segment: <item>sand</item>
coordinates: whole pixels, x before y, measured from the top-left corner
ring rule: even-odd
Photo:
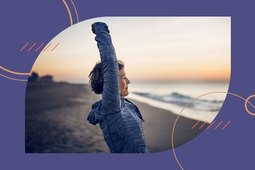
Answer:
[[[109,150],[104,140],[101,130],[98,125],[96,126],[89,124],[87,120],[87,116],[91,108],[91,106],[95,101],[100,100],[100,96],[93,94],[87,85],[79,85],[64,83],[28,83],[26,94],[26,108],[25,112],[26,116],[25,124],[25,149],[26,153],[99,153],[104,152],[109,153]],[[171,149],[171,138],[172,128],[177,116],[171,112],[148,105],[131,99],[139,108],[145,120],[144,126],[144,130],[148,152],[159,152]],[[180,117],[178,120],[174,137],[174,145],[177,147],[189,141],[203,131],[208,126],[207,124],[200,129],[199,128],[203,123],[198,124],[196,128],[192,129],[190,128],[198,121]]]

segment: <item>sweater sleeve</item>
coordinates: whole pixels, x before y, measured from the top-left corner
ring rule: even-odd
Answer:
[[[120,111],[120,103],[119,76],[119,72],[116,54],[112,42],[107,25],[105,23],[97,22],[92,25],[92,30],[96,35],[95,39],[97,42],[97,44],[99,51],[102,64],[103,77],[104,81],[102,96],[102,111],[106,114],[116,113]]]

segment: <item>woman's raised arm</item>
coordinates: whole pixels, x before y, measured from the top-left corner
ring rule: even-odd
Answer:
[[[104,82],[102,96],[102,110],[103,112],[108,114],[115,113],[120,111],[120,100],[119,79],[119,72],[116,54],[112,42],[111,37],[109,34],[108,26],[104,23],[100,22],[95,22],[97,23],[92,24],[92,30],[95,35],[96,35],[95,40],[97,41],[97,45],[100,53],[100,59],[101,57],[103,76]]]

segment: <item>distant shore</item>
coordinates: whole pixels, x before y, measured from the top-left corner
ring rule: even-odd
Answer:
[[[33,82],[28,84],[26,94],[26,146],[26,153],[91,153],[110,152],[104,140],[101,130],[98,125],[96,126],[92,125],[87,122],[87,116],[91,108],[91,106],[95,101],[100,100],[100,96],[93,94],[87,85],[63,83],[43,83]],[[169,111],[150,106],[150,105],[130,99],[138,106],[145,120],[144,129],[147,147],[149,152],[159,152],[171,149],[171,138],[172,128],[177,116]],[[183,117],[179,117],[174,135],[174,146],[177,147],[185,143],[203,131],[207,126],[206,124],[202,129],[196,128],[192,129],[192,127],[197,121],[189,119]]]

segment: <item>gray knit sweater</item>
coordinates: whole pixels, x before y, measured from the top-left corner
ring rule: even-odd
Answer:
[[[111,39],[107,25],[104,23],[97,22],[92,25],[93,31],[96,35],[96,39],[98,47],[103,68],[104,85],[103,86],[102,100],[97,102],[92,105],[92,109],[88,116],[88,120],[91,124],[95,125],[99,123],[101,128],[104,135],[104,138],[109,148],[112,153],[146,153],[146,148],[143,131],[142,122],[144,121],[138,109],[134,104],[123,97],[120,96],[119,77],[119,73],[117,60],[114,48]]]

